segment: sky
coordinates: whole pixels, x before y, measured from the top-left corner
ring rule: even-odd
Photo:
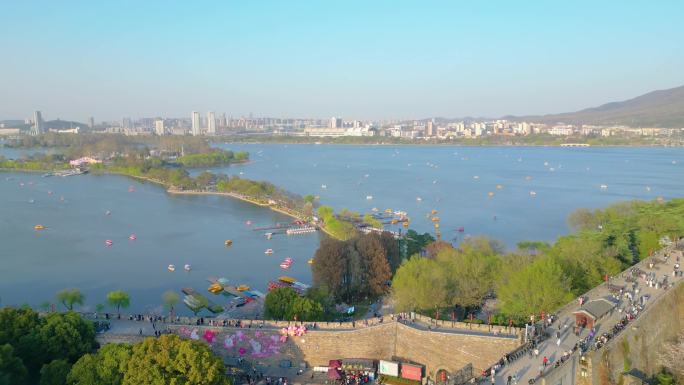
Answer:
[[[0,119],[28,118],[34,110],[41,110],[45,119],[116,120],[126,117],[189,117],[191,110],[225,112],[228,116],[319,117],[341,116],[347,119],[414,119],[432,117],[497,116],[566,112],[633,97],[650,91],[684,85],[684,0],[523,1],[471,0],[344,0],[140,1],[0,0]]]

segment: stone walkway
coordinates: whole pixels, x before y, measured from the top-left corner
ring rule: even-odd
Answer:
[[[553,370],[555,364],[566,351],[571,351],[578,342],[588,336],[590,330],[583,330],[579,337],[574,334],[573,329],[575,322],[574,312],[580,309],[579,301],[575,301],[561,310],[556,316],[556,321],[546,330],[550,337],[538,345],[539,353],[538,357],[532,357],[526,353],[520,358],[503,366],[495,375],[496,385],[505,385],[509,375],[516,375],[518,384],[528,384],[531,379],[537,380],[540,376],[540,366],[543,373]],[[632,294],[635,301],[645,295],[650,296],[646,302],[645,307],[642,311],[647,311],[652,304],[674,286],[680,284],[684,278],[672,276],[676,263],[683,264],[684,260],[678,261],[672,256],[665,262],[664,256],[674,248],[668,248],[642,261],[633,267],[643,271],[648,275],[655,272],[656,282],[662,282],[666,275],[669,283],[669,289],[651,287],[643,277],[639,277],[633,282],[626,281],[632,268],[609,280],[608,284],[618,286],[625,286],[625,292]],[[597,321],[595,328],[597,337],[611,330],[626,314],[616,309],[623,309],[629,305],[624,295],[620,297],[618,292],[619,301],[617,308],[603,318]],[[603,284],[586,293],[585,302],[600,298],[612,296],[607,284]],[[556,333],[560,324],[561,344],[557,345]],[[549,363],[545,370],[542,365],[544,356],[548,358]],[[491,377],[481,378],[482,382],[491,383]],[[655,260],[660,261],[651,268],[648,263]],[[680,242],[678,250],[684,249],[684,243]],[[594,347],[595,337],[590,342],[590,348]],[[632,288],[636,286],[637,294]]]

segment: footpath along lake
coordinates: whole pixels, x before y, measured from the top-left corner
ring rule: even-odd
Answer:
[[[254,226],[266,226],[292,219],[260,207],[225,197],[168,195],[160,185],[144,184],[124,177],[87,175],[67,178],[41,178],[39,174],[0,172],[0,300],[3,305],[28,303],[35,306],[54,299],[55,292],[66,287],[79,287],[85,294],[88,307],[104,302],[107,291],[118,289],[130,291],[132,311],[144,311],[160,305],[162,292],[190,286],[206,294],[207,276],[226,277],[234,284],[246,284],[264,292],[268,281],[284,273],[308,283],[312,280],[307,260],[313,256],[321,235],[275,236],[270,241],[244,223],[250,219]],[[417,231],[433,231],[433,224],[426,216],[432,209],[438,210],[444,239],[459,240],[466,235],[487,234],[513,247],[518,240],[552,240],[568,232],[566,216],[577,207],[601,207],[622,200],[684,197],[684,150],[672,148],[600,148],[371,146],[224,144],[223,148],[249,151],[252,163],[214,169],[232,175],[242,173],[245,178],[269,181],[295,193],[320,195],[322,203],[370,213],[371,207],[407,211]],[[277,266],[287,255],[295,259],[291,269],[285,273]],[[0,148],[0,155],[14,157],[33,152]],[[235,241],[230,249],[222,245],[225,238]],[[37,233],[32,227],[39,223],[48,228]],[[193,265],[190,272],[182,271],[185,263]],[[169,264],[177,266],[174,273],[166,271]],[[263,254],[266,248],[274,249],[273,256]],[[106,239],[114,241],[110,248],[104,245]],[[132,233],[138,237],[134,242],[127,239]],[[128,186],[134,186],[135,192],[128,193]]]

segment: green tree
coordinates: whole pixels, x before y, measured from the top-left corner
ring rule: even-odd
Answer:
[[[294,289],[287,287],[280,288],[277,288],[268,292],[264,302],[264,309],[266,317],[278,320],[283,320],[288,318],[288,315],[291,315],[290,311],[295,300],[298,296]]]
[[[175,305],[179,302],[180,298],[178,294],[174,291],[172,290],[168,290],[163,293],[162,297],[163,303],[165,308],[172,312],[174,309]]]
[[[73,366],[67,377],[67,383],[70,385],[121,385],[129,363],[132,352],[132,346],[128,344],[107,344],[94,354],[86,354],[79,359]]]
[[[427,233],[419,234],[414,230],[410,229],[402,239],[403,247],[406,257],[412,256],[416,254],[420,254],[427,245],[435,241],[435,238],[431,234]]]
[[[101,303],[99,303],[95,305],[96,312],[98,313],[102,313],[105,309],[105,305]]]
[[[497,289],[497,297],[501,304],[501,309],[503,313],[513,316],[527,317],[532,314],[538,314],[542,311],[548,313],[572,300],[574,296],[570,289],[570,281],[564,274],[560,265],[551,258],[547,257],[540,257],[524,268],[510,276],[508,281]]]
[[[57,359],[59,360],[54,360],[47,364],[43,365],[40,371],[40,385],[65,385],[67,376],[71,368],[71,366],[67,361],[62,359]]]
[[[229,381],[224,374],[225,370],[222,360],[213,354],[207,345],[196,341],[182,340],[177,335],[163,335],[158,338],[148,338],[132,347],[132,354],[124,378],[122,385],[165,384],[192,384],[215,385],[230,385]]]
[[[77,304],[82,306],[85,300],[85,297],[78,288],[71,288],[67,289],[60,290],[57,294],[57,300],[64,305],[67,310],[73,310],[73,305]]]
[[[27,376],[27,371],[20,357],[15,356],[13,347],[9,344],[0,345],[0,385],[18,385],[23,384]]]
[[[447,282],[446,275],[435,260],[415,256],[405,261],[404,261],[397,271],[392,281],[392,294],[395,301],[395,307],[397,311],[408,311],[428,309],[432,309],[447,304],[447,297],[454,294],[452,288],[447,287]]]
[[[44,323],[39,330],[40,341],[42,341],[41,349],[47,354],[47,358],[46,362],[56,359],[65,359],[70,362],[74,362],[81,356],[92,351],[97,345],[95,341],[95,332],[93,323],[82,318],[79,314],[72,312],[65,313],[51,313],[44,317]]]
[[[379,235],[375,234],[367,234],[359,237],[356,241],[355,246],[363,260],[362,264],[362,268],[365,272],[364,287],[362,291],[373,297],[384,295],[389,291],[389,283],[392,277],[392,273],[387,256],[387,253],[381,240]]]
[[[130,304],[130,298],[128,293],[124,291],[120,290],[115,290],[117,291],[112,291],[107,294],[107,303],[111,306],[116,308],[119,314],[121,308],[128,308]]]
[[[322,320],[324,313],[324,309],[322,304],[311,299],[297,296],[291,304],[288,310],[287,319],[291,320],[306,321],[318,321]]]

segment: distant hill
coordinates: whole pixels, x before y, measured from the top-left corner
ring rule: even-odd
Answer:
[[[88,125],[84,123],[80,122],[73,121],[69,121],[57,119],[58,120],[45,121],[44,123],[45,129],[69,129],[78,127],[82,130],[88,129]]]
[[[622,125],[634,127],[651,127],[680,128],[684,127],[684,85],[676,88],[655,91],[624,101],[608,103],[594,108],[590,108],[575,112],[539,116],[507,117],[512,120],[523,120],[544,123],[554,123],[561,122],[571,124]]]

